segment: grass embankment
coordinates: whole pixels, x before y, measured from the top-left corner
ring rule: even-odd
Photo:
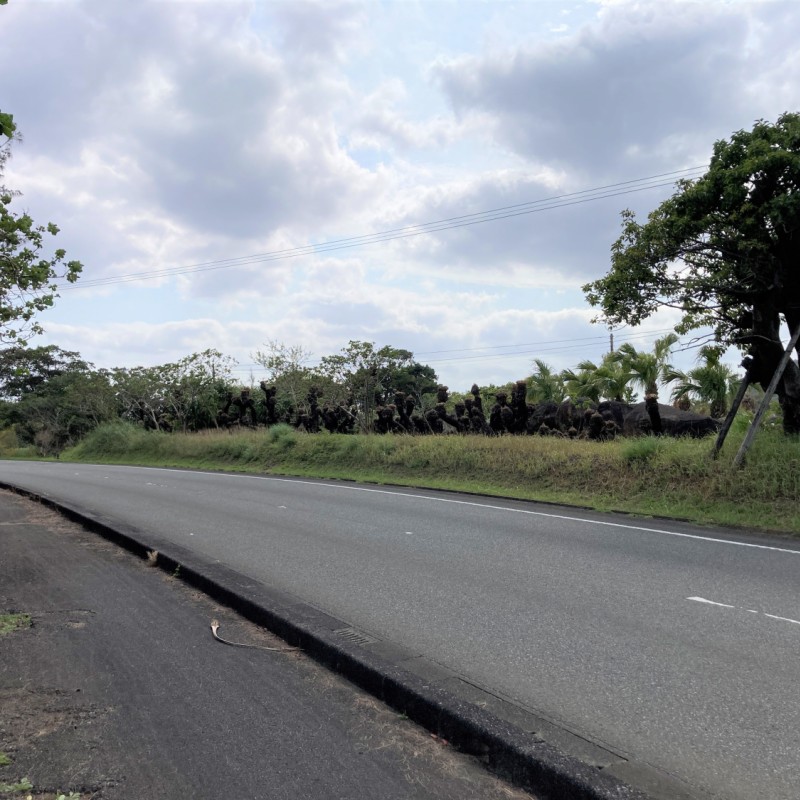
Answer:
[[[771,429],[760,433],[743,469],[732,469],[731,462],[743,432],[732,432],[718,461],[709,458],[714,439],[698,440],[644,437],[601,443],[545,437],[380,436],[304,434],[283,425],[259,431],[213,431],[194,434],[158,434],[120,423],[101,426],[77,446],[64,453],[61,460],[214,469],[342,479],[446,489],[574,505],[757,529],[800,533],[800,444]]]

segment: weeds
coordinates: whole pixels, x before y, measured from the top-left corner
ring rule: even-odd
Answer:
[[[0,614],[0,635],[8,634],[12,632],[30,627],[31,623],[31,615],[22,613],[8,613],[6,614]]]

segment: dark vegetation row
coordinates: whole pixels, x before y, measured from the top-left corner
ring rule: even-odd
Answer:
[[[616,400],[596,402],[584,397],[573,400],[567,396],[559,403],[552,401],[528,403],[528,381],[518,380],[508,392],[503,390],[492,393],[495,399],[486,417],[480,387],[474,383],[468,395],[454,402],[450,408],[448,386],[437,386],[435,407],[417,414],[415,398],[401,391],[394,391],[391,403],[379,392],[374,395],[374,416],[367,425],[372,432],[380,434],[400,433],[421,435],[454,433],[487,435],[518,434],[558,435],[602,441],[614,438],[620,434],[631,436],[647,434],[701,437],[718,430],[721,423],[713,418],[681,408],[658,403],[657,395],[648,393],[644,402],[634,405]],[[300,413],[279,415],[277,411],[277,386],[261,382],[260,387],[264,394],[265,422],[267,426],[286,423],[310,433],[355,433],[361,411],[354,398],[335,406],[320,403],[320,391],[312,386],[306,398],[306,410]],[[259,423],[259,409],[249,389],[244,389],[236,399],[230,392],[218,419],[218,426],[247,425],[255,428]]]

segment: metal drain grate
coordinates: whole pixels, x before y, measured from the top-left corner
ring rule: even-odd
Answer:
[[[339,629],[334,631],[334,634],[351,643],[363,646],[364,645],[376,643],[379,640],[353,627]]]

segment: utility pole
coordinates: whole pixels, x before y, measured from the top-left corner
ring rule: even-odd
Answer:
[[[614,353],[614,342],[613,331],[610,331],[610,353]]]

